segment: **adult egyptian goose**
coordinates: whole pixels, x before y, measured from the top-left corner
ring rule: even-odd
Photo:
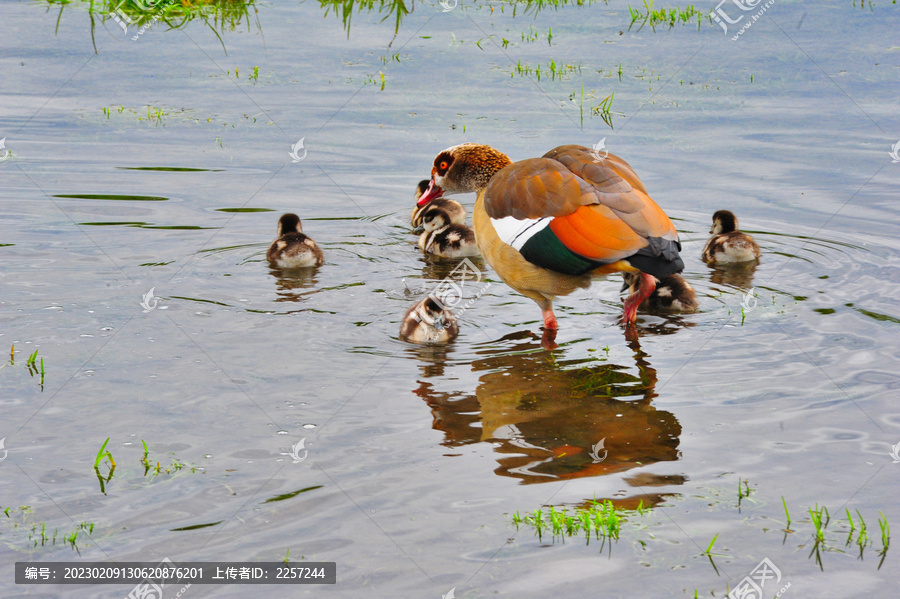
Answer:
[[[677,274],[658,277],[654,292],[642,302],[639,308],[653,312],[695,312],[699,306],[694,290],[684,278]],[[622,291],[628,290],[631,295],[635,292],[640,281],[638,273],[623,273],[624,281]]]
[[[760,258],[760,251],[758,246],[750,235],[737,230],[737,218],[732,212],[725,210],[719,210],[713,214],[713,225],[710,232],[713,236],[708,240],[702,252],[701,259],[708,264],[723,264],[751,261]]]
[[[477,244],[485,259],[509,286],[536,302],[541,309],[545,329],[554,331],[559,327],[552,309],[553,298],[589,286],[592,276],[624,271],[640,274],[640,282],[633,294],[625,300],[624,321],[634,322],[638,305],[654,291],[656,278],[680,272],[684,266],[678,252],[681,248],[675,226],[647,193],[643,184],[625,160],[611,154],[604,157],[584,146],[568,145],[557,147],[540,158],[528,159],[514,163],[504,154],[488,146],[468,143],[444,149],[434,160],[430,185],[417,202],[420,207],[445,194],[478,192],[473,218]]]
[[[418,241],[418,246],[426,253],[448,258],[456,258],[479,255],[474,232],[465,224],[451,224],[449,215],[440,207],[436,207],[425,213],[422,227],[424,231]]]
[[[445,224],[453,224],[466,225],[466,212],[464,207],[459,203],[453,200],[447,199],[436,199],[421,207],[417,205],[412,212],[411,217],[411,224],[414,228],[416,233],[420,233],[424,220],[434,220],[439,217],[446,220]],[[430,180],[421,180],[417,187],[415,195],[417,201],[429,186]]]
[[[323,262],[323,253],[314,241],[302,232],[302,226],[299,218],[296,214],[288,213],[280,217],[277,228],[277,239],[272,243],[267,252],[267,258],[273,265],[285,269],[304,268],[320,266]]]
[[[429,296],[414,305],[407,311],[401,323],[400,338],[408,342],[428,345],[445,344],[457,337],[459,330],[457,320],[450,310],[444,308]]]

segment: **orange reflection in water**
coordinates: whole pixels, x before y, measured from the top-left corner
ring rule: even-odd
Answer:
[[[492,443],[497,454],[497,475],[517,478],[526,484],[620,473],[661,462],[678,460],[681,427],[674,414],[653,406],[658,375],[640,345],[635,329],[626,329],[626,341],[634,360],[627,365],[613,364],[600,349],[591,359],[565,360],[563,351],[548,352],[541,349],[540,339],[530,332],[512,334],[492,343],[471,363],[474,372],[482,372],[474,394],[436,392],[429,379],[443,376],[443,354],[432,354],[415,391],[433,409],[433,428],[445,432],[444,446],[452,447],[481,442]],[[662,496],[649,492],[644,488],[684,483],[683,476],[657,476],[643,471],[625,481],[642,489],[643,495],[632,497],[635,508],[641,499],[645,506],[657,503]]]

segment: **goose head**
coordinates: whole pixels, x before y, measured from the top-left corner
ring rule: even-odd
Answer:
[[[434,199],[447,195],[476,192],[483,190],[496,172],[512,163],[508,156],[489,146],[471,143],[464,143],[446,149],[439,153],[433,163],[432,176],[428,187],[417,201],[417,206],[423,206]]]

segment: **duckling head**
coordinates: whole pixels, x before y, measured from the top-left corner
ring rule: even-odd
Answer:
[[[415,305],[408,312],[401,326],[401,337],[414,343],[431,344],[441,344],[446,343],[456,337],[458,333],[458,325],[452,313],[441,306],[430,296]]]
[[[713,225],[710,231],[711,234],[717,234],[728,233],[737,230],[737,218],[733,213],[727,210],[719,210],[714,213],[713,218]]]
[[[296,214],[290,213],[285,213],[279,220],[277,228],[277,236],[280,237],[289,233],[297,233],[302,232],[302,227],[300,219]]]
[[[623,285],[620,291],[621,292],[629,291],[629,294],[634,293],[638,287],[641,279],[640,273],[632,272],[623,272]]]
[[[423,213],[421,227],[426,232],[430,232],[441,229],[451,224],[451,217],[445,208],[437,206],[432,206]]]
[[[416,189],[415,194],[415,199],[418,201],[428,188],[430,184],[430,179],[426,179],[419,182]]]

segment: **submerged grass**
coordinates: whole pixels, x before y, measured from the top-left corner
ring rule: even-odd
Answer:
[[[31,548],[41,546],[56,545],[58,539],[65,544],[70,545],[72,549],[78,551],[77,541],[80,534],[85,531],[90,536],[94,530],[94,523],[85,521],[78,524],[71,531],[60,534],[60,529],[56,527],[50,532],[46,522],[29,522],[29,516],[33,511],[32,506],[23,505],[16,509],[11,506],[3,507],[2,512],[6,517],[7,526],[13,531],[28,531],[28,541]]]
[[[567,79],[570,74],[577,73],[581,73],[582,67],[582,63],[572,64],[562,62],[558,63],[551,57],[549,62],[543,65],[540,63],[533,67],[526,63],[524,65],[520,59],[517,64],[510,73],[510,77],[534,75],[539,82],[543,78],[549,78],[552,80],[560,80]]]
[[[517,528],[530,525],[541,542],[544,535],[549,533],[554,543],[558,537],[563,543],[567,537],[584,535],[586,544],[590,543],[592,537],[605,543],[619,540],[622,522],[627,514],[645,514],[642,502],[636,510],[627,510],[615,507],[610,500],[601,501],[595,500],[586,507],[577,507],[571,512],[565,507],[558,509],[554,506],[549,506],[546,510],[538,509],[523,516],[517,512],[512,515],[512,519]]]
[[[648,23],[654,30],[657,25],[668,25],[670,29],[677,23],[687,24],[696,20],[699,29],[702,23],[703,13],[692,4],[683,8],[679,7],[670,9],[662,8],[654,8],[653,0],[643,0],[643,8],[633,8],[628,4],[628,9],[632,19],[629,29],[637,22],[641,21],[641,27]]]

